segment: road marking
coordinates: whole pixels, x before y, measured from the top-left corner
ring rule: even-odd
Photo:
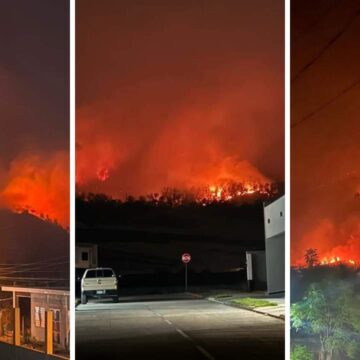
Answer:
[[[202,355],[206,357],[209,360],[215,360],[215,358],[201,346],[196,344],[196,342],[188,335],[183,331],[180,329],[176,328],[173,323],[169,320],[165,318],[165,316],[153,310],[152,310],[150,306],[147,306],[148,310],[154,314],[155,315],[159,317],[165,322],[169,325],[175,327],[175,329],[180,335],[189,341],[195,346],[198,351],[202,353]]]
[[[196,346],[197,349],[205,356],[210,360],[214,360],[216,359],[201,346]]]
[[[182,336],[191,341],[193,340],[185,333],[181,330],[180,329],[176,329],[177,332]]]
[[[193,343],[198,351],[200,351],[207,359],[211,360],[215,360],[215,358],[201,346],[200,345],[196,345],[195,341],[188,335],[180,329],[176,328],[176,330],[178,333],[189,341]]]

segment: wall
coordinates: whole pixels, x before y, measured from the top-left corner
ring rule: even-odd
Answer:
[[[264,208],[265,236],[266,259],[267,277],[267,289],[268,293],[285,292],[285,195],[265,207]]]
[[[266,289],[267,276],[266,273],[266,262],[265,251],[246,251],[246,254],[251,254],[252,256],[252,268],[253,278],[252,280],[254,281],[253,285],[253,289],[256,290],[262,290]]]
[[[93,244],[81,244],[76,246],[76,268],[81,269],[85,269],[98,266],[98,262],[97,245]],[[82,252],[88,252],[88,260],[86,261],[82,260],[81,256]]]
[[[267,281],[267,293],[285,292],[285,232],[282,233],[272,237],[265,240],[266,254]]]
[[[35,326],[35,308],[36,306],[45,308],[46,312],[48,310],[56,309],[60,310],[61,314],[61,326],[60,330],[61,334],[61,342],[60,344],[62,348],[66,348],[66,338],[69,326],[68,322],[69,300],[67,296],[55,295],[31,294],[31,336],[35,338],[40,341],[44,341],[45,337],[45,328]]]
[[[283,196],[270,204],[264,207],[265,231],[265,238],[269,238],[274,236],[285,231],[285,197]]]

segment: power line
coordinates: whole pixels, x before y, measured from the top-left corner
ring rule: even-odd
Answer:
[[[51,263],[57,260],[68,259],[70,258],[67,256],[60,256],[62,257],[57,257],[39,261],[28,263],[15,263],[9,264],[11,263],[0,264],[0,270],[8,269],[12,269],[17,267],[19,268],[26,267],[34,265],[40,265],[44,264]]]
[[[53,272],[68,272],[65,270],[59,270],[43,269],[45,268],[53,266],[56,266],[68,264],[69,263],[56,263],[54,264],[48,265],[43,267],[29,268],[27,268],[19,270],[12,270],[4,271],[0,270],[0,275],[6,275],[6,276],[19,273],[26,273],[33,272],[37,273],[42,272],[48,272],[46,273]]]
[[[338,3],[338,2],[339,1],[335,0],[312,22],[310,24],[306,29],[301,32],[296,36],[294,38],[292,41],[292,45],[294,45],[300,38],[304,36],[308,33],[320,23],[323,18],[327,16]]]
[[[0,276],[0,280],[13,280],[18,281],[16,280],[31,281],[56,281],[54,282],[61,281],[69,281],[69,279],[67,278],[46,278],[28,277],[16,277]]]
[[[68,258],[68,256],[66,255],[61,255],[63,256],[59,256],[51,258],[41,260],[33,261],[35,262],[25,263],[4,263],[0,264],[1,265],[7,265],[5,266],[14,265],[20,265],[35,264],[39,263],[48,262],[55,260],[63,259],[64,258]]]
[[[360,14],[360,8],[355,12],[354,16],[349,19],[341,30],[337,33],[336,33],[334,37],[330,39],[327,43],[306,65],[302,67],[296,75],[292,78],[291,82],[293,83],[306,71],[320,59],[324,54],[330,48],[335,44],[337,40],[342,37],[355,21],[358,17]]]
[[[32,265],[13,266],[9,267],[0,267],[0,271],[14,270],[19,270],[37,268],[44,268],[54,266],[54,265],[65,264],[69,263],[69,261],[55,261],[57,262],[39,263]]]
[[[305,121],[311,118],[323,110],[327,107],[331,105],[335,102],[340,98],[351,91],[355,88],[360,84],[360,79],[357,79],[357,80],[344,89],[335,96],[323,104],[297,122],[291,125],[291,129],[299,125]]]
[[[3,302],[13,300],[12,297],[10,298],[0,299],[0,302]]]

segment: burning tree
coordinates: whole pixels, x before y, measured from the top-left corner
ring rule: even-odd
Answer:
[[[340,281],[336,283],[312,284],[305,297],[300,302],[294,303],[291,307],[291,326],[297,331],[301,331],[312,336],[317,336],[320,344],[319,355],[319,360],[331,360],[340,354],[345,354],[352,359],[360,359],[360,346],[358,342],[358,338],[360,329],[360,314],[357,301],[354,295],[354,291],[350,285]]]

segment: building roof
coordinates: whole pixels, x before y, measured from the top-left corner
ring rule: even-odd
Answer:
[[[283,198],[285,198],[285,194],[283,195],[282,195],[278,197],[277,198],[270,201],[265,201],[263,202],[263,206],[266,207],[278,201]]]
[[[1,286],[1,290],[5,292],[30,293],[37,294],[52,295],[56,295],[69,296],[71,292],[67,290],[51,289],[32,288],[26,287],[6,286],[5,286]]]

